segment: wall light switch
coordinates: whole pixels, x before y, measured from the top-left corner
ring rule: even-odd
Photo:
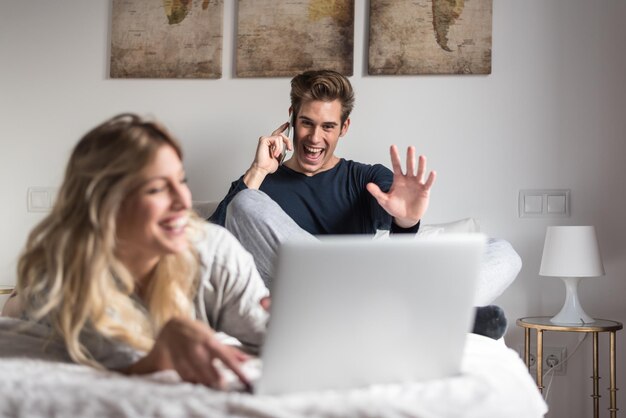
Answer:
[[[551,189],[547,190],[541,189],[528,189],[519,191],[518,202],[519,217],[524,218],[542,218],[565,217],[570,216],[570,190],[564,189]]]
[[[55,200],[57,189],[52,187],[29,187],[27,190],[27,208],[28,212],[47,212],[51,210],[53,206]]]
[[[526,195],[524,198],[524,213],[533,213],[538,214],[542,213],[543,209],[543,195]]]
[[[563,195],[547,195],[547,212],[550,214],[566,214],[566,197]]]

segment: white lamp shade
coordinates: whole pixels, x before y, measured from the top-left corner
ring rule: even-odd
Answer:
[[[543,276],[564,277],[597,277],[605,274],[596,235],[595,226],[551,226],[547,229],[539,274]]]

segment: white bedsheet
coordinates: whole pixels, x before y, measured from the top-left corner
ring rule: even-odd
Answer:
[[[103,372],[80,365],[22,358],[0,358],[0,417],[44,417],[51,416],[74,417],[214,417],[374,417],[409,417],[432,418],[456,417],[477,418],[538,418],[545,414],[547,407],[517,353],[505,346],[503,342],[468,333],[461,376],[419,383],[396,385],[383,385],[348,391],[332,391],[270,397],[233,392],[219,392],[201,386],[181,382],[175,372],[163,372],[147,376],[125,376],[112,372]]]

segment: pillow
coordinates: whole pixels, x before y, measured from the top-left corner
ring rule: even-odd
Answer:
[[[432,230],[437,230],[441,233],[476,233],[480,232],[480,227],[478,222],[473,218],[465,218],[459,220],[446,223],[424,225],[420,227],[420,234],[424,229],[426,233]]]
[[[213,214],[219,203],[219,201],[194,201],[192,205],[197,214],[202,218],[206,219]]]
[[[433,225],[420,225],[420,227],[417,234],[419,236],[434,236],[444,232],[444,228],[435,226]]]
[[[419,236],[433,236],[444,233],[476,233],[480,232],[480,227],[477,221],[472,218],[465,218],[463,219],[446,223],[434,224],[427,224],[421,225],[417,234]],[[389,235],[389,231],[385,230],[377,230],[375,237],[375,239],[381,238]]]
[[[492,238],[487,241],[481,264],[480,270],[474,302],[475,306],[482,306],[490,304],[508,288],[518,275],[522,267],[522,261],[519,255],[508,241],[501,239],[496,239]]]

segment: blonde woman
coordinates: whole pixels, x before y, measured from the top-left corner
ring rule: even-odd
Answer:
[[[86,134],[73,150],[54,209],[31,233],[18,264],[17,296],[9,300],[4,312],[19,317],[22,324],[28,321],[39,331],[47,329],[53,340],[61,344],[73,362],[138,374],[174,368],[184,380],[219,388],[225,380],[213,360],[218,359],[247,384],[239,366],[247,355],[233,347],[223,345],[215,336],[215,330],[227,333],[251,348],[258,347],[264,334],[267,315],[260,303],[268,294],[251,257],[225,229],[202,221],[191,211],[191,194],[186,182],[180,145],[160,124],[127,113],[110,119]],[[50,338],[40,347],[27,347],[31,351],[44,350]]]

